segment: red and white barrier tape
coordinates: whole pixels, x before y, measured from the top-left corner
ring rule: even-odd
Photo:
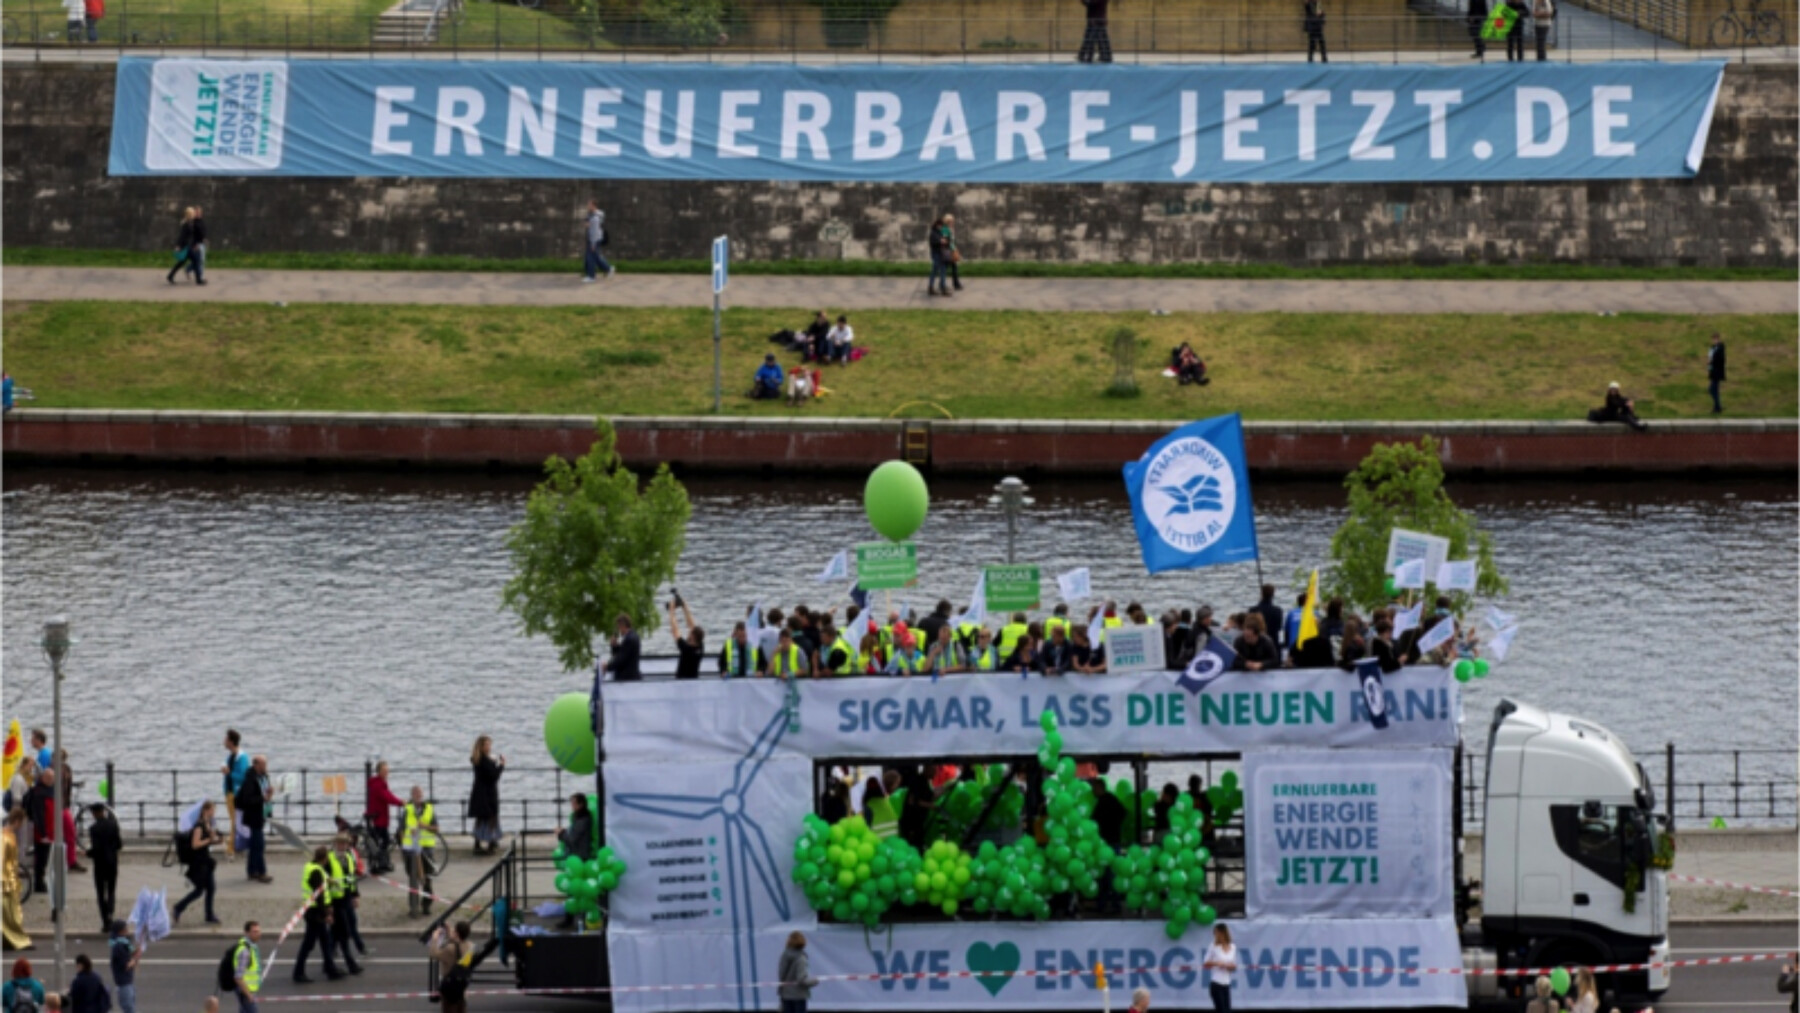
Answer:
[[[1669,873],[1667,878],[1672,881],[1676,881],[1786,897],[1800,896],[1800,892],[1711,879]]]
[[[1404,967],[1360,967],[1325,965],[1242,965],[1240,970],[1351,974],[1366,973],[1476,977],[1534,977],[1551,974],[1556,968],[1477,969]],[[963,971],[853,974],[818,976],[820,982],[873,982],[891,980],[932,980],[977,978],[1092,977],[1092,969],[1066,969],[1040,970],[1027,969],[1018,971]],[[742,988],[778,988],[781,982],[750,982],[569,988],[469,990],[468,995],[500,996],[515,995],[555,995],[701,991]],[[1788,960],[1789,953],[1761,953],[1715,957],[1595,966],[1589,969],[1597,974]],[[430,992],[398,992],[259,997],[259,1003],[394,1000],[431,998]],[[1168,972],[1198,972],[1202,969],[1194,965],[1167,965],[1163,966],[1106,970],[1109,975]]]
[[[478,907],[471,904],[457,905],[455,901],[406,884],[377,875],[364,876],[364,879],[371,879],[409,894],[416,894],[427,900],[438,902],[450,907],[466,910],[475,911],[478,916],[492,906],[492,901],[485,905]]]

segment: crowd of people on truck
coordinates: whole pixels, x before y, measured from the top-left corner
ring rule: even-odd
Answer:
[[[1105,631],[1120,627],[1159,626],[1168,670],[1185,670],[1215,637],[1231,650],[1233,670],[1256,672],[1287,668],[1339,667],[1351,672],[1360,659],[1375,658],[1385,673],[1413,664],[1444,665],[1479,656],[1480,638],[1474,624],[1461,624],[1445,595],[1420,609],[1417,625],[1396,632],[1402,604],[1387,605],[1362,616],[1337,598],[1328,599],[1314,617],[1318,635],[1299,642],[1305,594],[1285,611],[1275,603],[1276,587],[1265,584],[1258,603],[1220,618],[1210,605],[1167,609],[1153,619],[1140,603],[1130,602],[1122,609],[1111,599],[1077,615],[1062,603],[1040,618],[1016,611],[994,623],[957,613],[949,601],[941,601],[924,617],[892,608],[879,623],[856,605],[848,605],[840,622],[835,609],[777,608],[739,620],[713,655],[715,673],[726,678],[752,677],[897,676],[998,673],[1103,674],[1107,671]],[[707,654],[706,635],[679,598],[667,604],[669,629],[679,649],[676,678],[699,678]],[[641,647],[627,617],[619,616],[613,656],[603,667],[615,680],[639,678]],[[1440,623],[1453,623],[1453,634],[1442,644],[1422,649],[1419,642]]]

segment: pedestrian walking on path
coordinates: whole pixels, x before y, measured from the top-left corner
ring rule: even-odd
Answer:
[[[495,853],[503,836],[500,820],[498,785],[506,764],[506,757],[494,753],[491,736],[483,735],[476,740],[471,753],[473,784],[468,803],[467,814],[474,823],[474,854],[478,855]]]
[[[250,769],[239,788],[234,802],[240,822],[248,830],[246,872],[250,880],[266,884],[272,883],[273,879],[268,874],[265,855],[267,821],[269,816],[272,793],[266,757],[258,754],[252,760]]]
[[[602,253],[602,247],[608,245],[609,239],[605,225],[605,213],[600,210],[597,200],[589,200],[587,207],[584,241],[584,283],[592,283],[602,269],[609,280],[613,275],[615,270]]]
[[[321,846],[315,849],[310,860],[302,869],[302,891],[305,904],[304,915],[304,935],[300,950],[295,960],[293,982],[304,984],[313,980],[305,974],[307,960],[316,946],[320,950],[325,976],[334,982],[345,976],[337,969],[333,956],[334,945],[331,934],[331,921],[330,874],[328,870],[328,849]]]
[[[439,963],[439,985],[440,1013],[467,1013],[466,995],[473,956],[470,944],[471,926],[467,921],[457,921],[453,930],[440,925],[430,942],[427,954]]]
[[[186,876],[194,888],[176,904],[171,913],[173,923],[177,925],[186,909],[196,900],[204,899],[204,914],[206,924],[220,924],[214,912],[215,878],[216,862],[210,849],[221,841],[213,826],[214,806],[213,801],[207,800],[198,804],[197,809],[186,814],[178,827],[178,854],[186,868]],[[181,853],[179,842],[186,840],[186,854]]]
[[[221,994],[233,994],[238,1002],[239,1013],[257,1013],[256,997],[262,984],[259,944],[261,936],[260,924],[253,920],[245,923],[244,934],[228,954],[228,969],[222,967],[219,984]],[[207,1009],[214,1013],[218,1011],[218,1004],[209,997]]]
[[[1720,394],[1720,386],[1726,379],[1726,350],[1721,334],[1715,331],[1711,336],[1711,343],[1708,353],[1708,369],[1709,391],[1713,404],[1713,414],[1722,414]]]
[[[89,844],[87,854],[91,862],[102,931],[106,931],[114,919],[120,853],[123,847],[120,825],[106,804],[96,803],[89,807],[93,822],[89,829]]]
[[[241,735],[234,729],[228,729],[224,740],[227,756],[221,768],[225,805],[229,819],[229,834],[226,840],[226,854],[232,861],[236,858],[239,821],[236,797],[250,771],[251,763],[249,756],[241,750]]]
[[[347,970],[353,975],[363,973],[351,948],[366,955],[366,948],[357,924],[356,910],[359,897],[355,854],[351,851],[348,834],[339,834],[334,838],[333,849],[327,856],[327,869],[330,879],[328,890],[331,902],[333,943],[341,954]]]
[[[950,214],[943,214],[932,223],[927,241],[931,260],[931,273],[928,283],[928,295],[952,296],[948,282],[953,282],[956,290],[962,290],[958,267],[961,257],[956,247],[954,233],[955,217]]]
[[[109,964],[120,1013],[136,1013],[135,972],[141,958],[141,950],[136,946],[124,919],[115,919],[110,926],[108,942],[109,946]]]
[[[778,991],[782,1013],[806,1013],[811,991],[818,983],[818,979],[810,974],[808,958],[805,951],[806,941],[804,934],[795,930],[790,935],[778,964]]]
[[[403,809],[404,821],[401,833],[401,845],[408,878],[409,917],[430,916],[432,883],[429,870],[424,860],[424,849],[436,846],[438,828],[435,818],[434,806],[425,800],[423,789],[415,784],[410,790],[408,802]]]
[[[1086,13],[1083,41],[1078,53],[1078,61],[1085,63],[1113,63],[1113,58],[1107,21],[1109,4],[1115,0],[1081,0]]]
[[[165,278],[171,286],[176,283],[176,275],[184,269],[194,276],[197,285],[205,285],[204,270],[206,231],[201,209],[196,206],[185,208],[178,235],[175,253],[175,262]]]

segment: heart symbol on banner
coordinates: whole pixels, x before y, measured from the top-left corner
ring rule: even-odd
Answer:
[[[984,942],[977,942],[968,949],[965,959],[968,969],[972,972],[989,972],[986,976],[975,978],[992,996],[996,996],[1012,979],[1009,975],[1018,970],[1021,958],[1020,952],[1015,944],[1006,941],[994,947]]]

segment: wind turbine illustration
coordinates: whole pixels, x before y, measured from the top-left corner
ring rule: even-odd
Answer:
[[[777,710],[743,757],[736,762],[731,786],[716,796],[672,795],[645,793],[619,793],[611,800],[622,807],[692,822],[704,822],[720,816],[723,820],[724,846],[727,867],[726,886],[730,902],[739,1009],[761,1009],[757,990],[743,983],[756,980],[755,924],[754,905],[757,880],[783,922],[792,916],[782,876],[778,874],[774,855],[764,831],[746,809],[746,794],[789,725],[786,707]]]

